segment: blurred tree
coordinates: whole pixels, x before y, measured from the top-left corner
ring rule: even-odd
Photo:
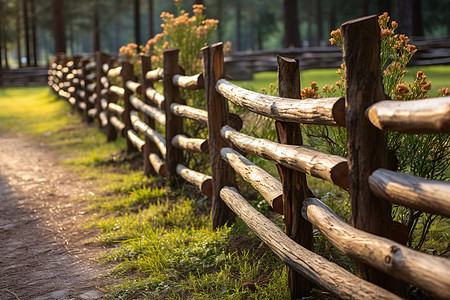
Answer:
[[[66,52],[65,29],[63,19],[63,0],[53,0],[53,24],[55,48],[55,52],[58,53],[64,53]]]
[[[148,3],[148,27],[149,25],[148,33],[148,37],[149,39],[153,37],[155,33],[154,32],[154,15],[153,11],[154,5],[153,0],[149,0]]]
[[[27,0],[23,0],[22,3],[23,15],[24,25],[25,41],[26,57],[27,61],[26,62],[27,66],[31,66],[30,44],[30,40],[29,33],[30,29],[29,28],[28,7],[28,2]]]
[[[134,0],[134,26],[135,42],[138,46],[139,45],[141,44],[141,40],[140,35],[141,37],[140,30],[140,1],[138,0]]]
[[[17,49],[16,47],[17,55],[18,67],[20,68],[22,67],[21,58],[21,28],[20,23],[21,25],[20,6],[20,1],[16,2],[16,41]]]
[[[38,58],[37,47],[37,39],[36,16],[36,11],[35,0],[31,0],[30,5],[31,3],[31,33],[32,37],[31,39],[32,43],[33,63],[34,66],[37,66],[38,62],[37,63]]]
[[[283,0],[284,22],[284,37],[283,44],[285,48],[290,47],[301,47],[300,38],[299,24],[297,10],[297,0]],[[307,2],[310,3],[310,1]]]

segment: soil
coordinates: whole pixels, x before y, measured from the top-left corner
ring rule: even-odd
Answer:
[[[103,276],[109,273],[107,267],[100,265],[94,260],[103,249],[100,245],[88,243],[95,235],[82,227],[84,222],[88,216],[86,199],[95,194],[96,190],[94,183],[87,180],[81,180],[59,165],[60,159],[44,146],[17,136],[11,136],[0,133],[0,299],[97,299],[103,297],[102,287],[110,283],[111,279]]]

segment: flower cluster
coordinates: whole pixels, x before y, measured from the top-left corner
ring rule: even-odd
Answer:
[[[199,4],[193,5],[193,16],[188,16],[190,14],[181,10],[181,5],[182,1],[180,0],[174,2],[178,9],[178,16],[176,17],[172,14],[165,12],[161,13],[163,33],[160,34],[149,40],[144,48],[144,53],[152,53],[152,67],[162,67],[162,59],[163,49],[172,48],[180,48],[180,64],[187,74],[193,74],[201,72],[202,68],[200,50],[202,47],[207,45],[213,32],[217,27],[219,21],[214,19],[206,19],[204,13],[205,6]]]
[[[450,96],[450,88],[443,88],[438,90],[439,95],[444,97],[446,96]]]
[[[312,83],[310,80],[310,87],[303,88],[301,91],[301,99],[314,98],[319,98],[322,96],[317,92],[319,91],[319,87],[318,87],[316,82],[312,81]]]

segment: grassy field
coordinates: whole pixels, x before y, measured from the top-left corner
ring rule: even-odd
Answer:
[[[430,66],[428,67],[411,67],[407,69],[408,73],[405,77],[405,79],[408,83],[413,82],[415,74],[420,70],[424,72],[428,77],[427,79],[432,82],[432,89],[429,93],[430,97],[436,97],[438,93],[438,89],[445,87],[450,87],[450,66]],[[336,69],[316,69],[314,70],[309,70],[301,71],[300,75],[301,87],[307,87],[310,85],[310,81],[316,81],[319,87],[321,88],[326,84],[333,84],[340,79],[338,74],[336,74]],[[238,82],[236,83],[244,87],[259,91],[262,88],[268,88],[271,83],[276,84],[277,80],[277,72],[261,72],[255,74],[254,79],[255,80]]]

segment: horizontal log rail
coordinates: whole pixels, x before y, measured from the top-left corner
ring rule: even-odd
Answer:
[[[166,148],[166,142],[165,138],[150,127],[141,120],[139,118],[135,112],[132,112],[130,116],[131,120],[132,123],[134,128],[144,134],[157,146],[161,153],[164,159],[165,158],[166,158],[167,149]]]
[[[450,299],[450,260],[442,257],[428,255],[414,250],[388,239],[377,236],[355,228],[341,220],[332,210],[319,200],[314,198],[307,198],[304,203],[302,210],[302,215],[321,231],[333,245],[346,255],[368,264],[390,275],[405,281],[430,292],[437,296]]]
[[[109,88],[111,92],[119,96],[123,96],[124,94],[124,89],[120,87],[116,86],[112,85],[114,86],[110,86],[110,88]]]
[[[223,159],[232,166],[236,173],[243,177],[245,181],[251,184],[263,197],[276,212],[283,214],[283,190],[282,183],[264,170],[251,162],[239,153],[230,148],[221,148],[221,154]]]
[[[97,109],[96,108],[93,108],[89,109],[87,113],[88,115],[89,116],[93,118],[96,117],[97,113]]]
[[[138,137],[137,133],[132,130],[133,129],[128,129],[127,132],[127,136],[129,139],[140,152],[142,152],[145,145],[145,141],[144,141]]]
[[[176,115],[182,117],[188,118],[194,120],[195,120],[205,125],[207,125],[208,118],[208,114],[206,110],[195,108],[191,106],[176,103],[172,103],[170,107],[171,111]]]
[[[276,120],[288,122],[323,125],[341,126],[345,126],[344,98],[306,99],[303,100],[284,98],[266,95],[244,89],[233,84],[224,79],[217,81],[216,89],[221,95],[233,103],[243,107],[255,113],[269,117]]]
[[[317,285],[325,289],[331,293],[343,299],[401,299],[401,298],[371,283],[364,281],[351,273],[343,269],[319,255],[312,252],[301,246],[287,236],[282,230],[254,208],[232,187],[224,187],[220,192],[221,197],[237,216],[241,218],[259,238],[271,248],[274,253],[288,265],[306,277]]]
[[[110,122],[123,136],[124,134],[125,124],[121,121],[115,116],[111,116],[110,118]]]
[[[152,166],[156,172],[162,176],[167,176],[167,172],[166,170],[165,163],[158,155],[154,153],[150,153],[149,156],[149,160]]]
[[[408,174],[391,171],[384,169],[377,169],[369,178],[369,184],[370,188],[374,194],[393,203],[416,209],[422,211],[440,215],[450,218],[450,182],[446,182],[433,180],[428,180]]]
[[[310,175],[319,178],[326,180],[342,188],[348,188],[348,167],[346,159],[335,155],[326,154],[307,146],[298,146],[281,144],[264,139],[256,138],[246,135],[235,130],[229,126],[224,126],[221,132],[222,136],[240,150],[246,153],[250,153],[275,162],[287,167]]]
[[[192,170],[188,168],[181,164],[178,164],[176,168],[177,174],[179,174],[182,178],[198,187],[202,192],[204,194],[209,197],[211,197],[212,193],[212,177],[208,175]]]
[[[122,67],[120,66],[112,69],[109,69],[107,72],[107,76],[110,77],[117,77],[121,75]]]
[[[85,80],[91,82],[95,81],[96,77],[96,74],[95,73],[91,73],[85,76]]]
[[[153,102],[161,109],[164,109],[164,96],[161,94],[156,90],[152,88],[147,88],[145,92],[146,96]]]
[[[146,79],[150,80],[157,81],[163,78],[163,76],[164,70],[161,68],[157,68],[157,69],[147,72],[147,74],[145,76]]]
[[[107,100],[103,98],[99,101],[101,101],[101,107],[104,111],[105,110],[108,108],[108,100]]]
[[[125,84],[127,88],[133,92],[134,93],[141,94],[142,92],[142,85],[140,83],[132,81],[127,81]]]
[[[109,103],[108,105],[108,109],[111,111],[116,113],[121,116],[124,112],[125,111],[123,107],[114,103]]]
[[[183,88],[190,90],[193,90],[204,89],[204,83],[203,74],[201,73],[196,75],[190,76],[185,76],[178,74],[177,74],[172,77],[172,81],[174,85]]]
[[[166,122],[166,117],[164,113],[159,109],[155,107],[145,104],[144,102],[133,95],[131,95],[130,98],[130,102],[133,106],[136,109],[143,112],[144,113],[155,120],[160,124],[164,127]]]
[[[110,83],[107,77],[102,77],[100,80],[100,82],[103,88],[108,89],[110,85]]]
[[[371,123],[381,130],[390,131],[395,131],[405,133],[450,133],[450,97],[446,97],[408,101],[381,101],[369,107],[366,113]]]
[[[101,123],[101,127],[106,127],[108,123],[108,119],[106,111],[101,111],[99,114],[99,118]]]
[[[86,103],[82,102],[78,102],[78,106],[81,110],[86,111],[87,108]]]
[[[180,149],[186,150],[193,153],[200,153],[209,154],[209,145],[207,140],[203,139],[189,138],[184,135],[180,134],[177,134],[172,140],[172,145]]]
[[[89,62],[88,65],[87,63],[85,67],[86,71],[91,72],[91,71],[95,71],[96,67],[96,63],[95,61],[91,61],[93,62]]]

